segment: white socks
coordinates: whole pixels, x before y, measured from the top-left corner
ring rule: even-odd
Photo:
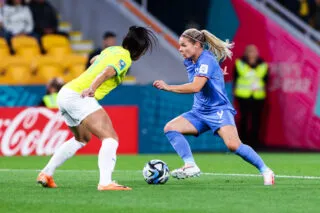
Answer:
[[[98,160],[98,164],[100,172],[100,178],[99,185],[105,186],[111,183],[112,181],[112,173],[114,169],[116,161],[116,152],[118,147],[118,143],[115,139],[111,138],[107,138],[102,141],[102,144],[99,153]]]
[[[106,186],[112,182],[112,173],[114,169],[116,161],[116,152],[118,147],[118,143],[115,139],[111,138],[103,139],[98,158],[98,162],[100,173],[100,178],[99,185]],[[71,157],[81,148],[86,144],[76,141],[74,137],[69,140],[61,145],[56,151],[46,166],[42,171],[47,175],[52,176],[57,168],[62,165],[65,161]]]
[[[48,175],[51,176],[53,175],[54,171],[68,159],[74,155],[77,151],[85,145],[84,143],[78,141],[73,137],[64,143],[57,149],[52,157],[46,166],[46,167],[41,171]]]

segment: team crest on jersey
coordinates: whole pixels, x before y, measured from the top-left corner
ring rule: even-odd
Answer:
[[[119,62],[119,69],[122,70],[126,65],[126,63],[121,59]]]
[[[199,73],[202,74],[207,74],[208,72],[208,65],[206,64],[201,64],[200,68],[199,69]]]

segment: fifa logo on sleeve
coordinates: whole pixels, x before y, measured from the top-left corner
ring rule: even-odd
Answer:
[[[207,74],[208,72],[208,65],[206,64],[202,64],[199,69],[199,73],[202,74]]]
[[[122,70],[123,70],[126,65],[126,63],[121,59],[119,62],[119,69]]]

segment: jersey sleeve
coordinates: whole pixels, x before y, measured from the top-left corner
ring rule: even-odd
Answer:
[[[220,67],[218,63],[215,59],[211,58],[204,58],[199,61],[198,69],[196,69],[196,73],[195,76],[200,76],[205,77],[211,79],[211,78],[215,78],[215,76],[221,74],[222,72]]]
[[[117,74],[117,76],[121,75],[127,68],[128,65],[127,64],[124,59],[122,59],[121,55],[116,55],[114,56],[109,59],[108,60],[106,64],[106,67],[109,66],[113,67],[115,70]]]

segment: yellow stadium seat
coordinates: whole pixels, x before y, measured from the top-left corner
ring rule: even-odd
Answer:
[[[70,47],[66,46],[57,46],[55,47],[51,47],[51,48],[47,50],[47,54],[50,55],[57,57],[63,57],[70,54],[71,52],[71,51]]]
[[[7,76],[5,71],[3,70],[1,70],[0,73],[0,85],[7,84],[8,84],[9,80]]]
[[[6,40],[2,38],[0,38],[0,56],[1,58],[7,56],[11,55],[10,54],[10,51],[8,46]]]
[[[70,77],[75,78],[79,76],[81,74],[86,70],[86,67],[87,57],[80,55],[72,54],[74,55],[65,56],[67,57],[63,60],[63,64],[67,72]]]
[[[24,60],[19,57],[8,57],[6,61],[4,76],[4,81],[8,84],[21,85],[26,84],[30,84],[32,80],[32,73],[31,69],[30,64],[28,61]]]
[[[10,52],[9,48],[0,46],[0,55],[1,59],[3,57],[9,56],[10,54]]]
[[[86,65],[87,61],[87,57],[82,55],[74,54],[70,54],[72,55],[67,56],[64,61],[66,62],[65,64],[66,66],[70,66],[76,64],[82,64]]]
[[[12,46],[14,50],[19,49],[25,47],[31,47],[29,46],[35,47],[39,47],[36,38],[29,36],[16,36],[12,38],[11,43],[12,41]]]
[[[5,39],[4,38],[0,38],[0,46],[7,46],[7,43]]]
[[[12,65],[8,66],[6,72],[6,76],[9,81],[8,84],[13,84],[17,85],[30,84],[32,80],[32,76],[30,67],[28,65],[18,64],[16,65]]]
[[[53,46],[70,46],[70,42],[69,41],[65,36],[52,34],[47,34],[49,35],[44,35],[42,38],[42,42],[45,49],[48,49]]]
[[[40,55],[40,49],[37,41],[34,37],[28,36],[16,36],[12,38],[12,44],[13,48],[18,56],[26,57],[28,58],[32,58],[38,55]]]
[[[66,70],[63,74],[62,79],[63,77],[64,82],[66,82],[66,83],[74,79],[75,78],[73,74],[74,73],[69,72],[71,71]]]
[[[69,54],[71,53],[71,49],[69,40],[64,36],[60,35],[48,34],[50,35],[44,35],[42,38],[42,43],[44,48],[50,56],[51,55],[55,55],[59,56]]]
[[[61,63],[61,58],[57,57],[55,57],[44,55],[45,56],[41,55],[37,57],[33,60],[33,64],[32,65],[35,70],[36,68],[37,70],[38,66],[51,64],[60,64],[60,66],[62,66]]]
[[[23,47],[25,48],[21,48],[16,51],[16,55],[19,56],[23,57],[24,58],[32,60],[34,58],[40,55],[41,55],[40,50],[39,48],[35,47]]]
[[[52,65],[43,65],[39,67],[38,67],[37,71],[37,75],[46,81],[48,81],[55,77],[62,77],[63,75],[63,71],[61,67],[56,65],[50,64]]]
[[[68,69],[68,70],[71,74],[73,77],[74,78],[75,78],[81,75],[85,70],[85,65],[83,64],[77,64],[70,66]]]
[[[5,69],[8,63],[8,60],[13,56],[7,55],[2,55],[2,57],[0,53],[1,60],[0,63],[0,75],[4,73],[5,71]]]
[[[54,77],[62,77],[63,75],[63,70],[64,72],[63,66],[62,66],[60,61],[56,58],[47,56],[42,56],[44,57],[38,57],[35,61],[33,65],[36,68],[35,71],[38,78],[43,80],[43,81],[47,82],[53,78]]]

